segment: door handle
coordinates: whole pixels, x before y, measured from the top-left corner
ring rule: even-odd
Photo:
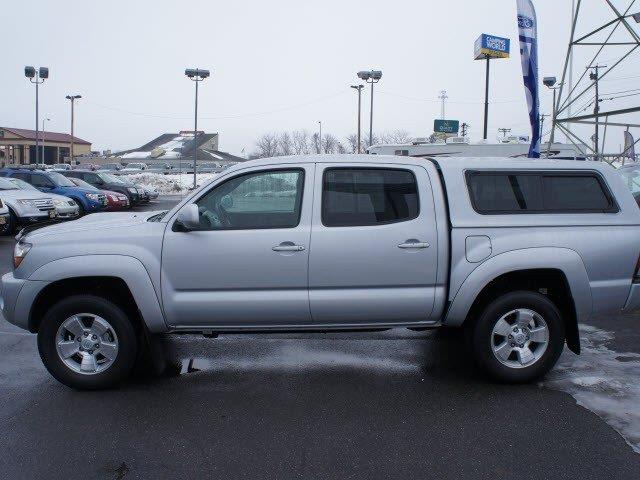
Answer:
[[[430,247],[430,244],[426,242],[414,241],[408,241],[398,245],[398,248],[405,249],[422,249]]]
[[[290,244],[282,244],[272,247],[273,252],[274,251],[279,252],[292,252],[301,251],[305,250],[305,247],[300,245]]]

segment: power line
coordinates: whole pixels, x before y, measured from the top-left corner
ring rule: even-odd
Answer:
[[[432,103],[440,103],[441,100],[430,99],[415,97],[413,97],[386,91],[378,90],[379,93],[385,95],[389,96],[393,96],[410,100]],[[522,99],[505,99],[501,100],[496,100],[489,102],[493,104],[502,103],[518,103],[522,102]],[[447,103],[460,104],[484,104],[484,101],[449,101],[448,99]]]

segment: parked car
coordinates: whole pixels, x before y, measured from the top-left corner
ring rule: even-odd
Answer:
[[[123,194],[128,197],[130,205],[134,206],[149,201],[148,197],[142,190],[142,189],[124,178],[118,177],[108,173],[99,171],[94,172],[87,170],[74,170],[63,174],[69,178],[78,178],[101,190],[107,190]]]
[[[47,193],[47,196],[51,198],[53,201],[56,213],[55,217],[58,219],[64,219],[68,220],[78,218],[80,211],[78,204],[72,199],[68,197],[51,193]],[[37,188],[21,179],[8,177],[7,179],[19,188],[23,190],[39,192]]]
[[[155,163],[149,163],[147,167],[146,171],[150,173],[154,173],[167,174],[172,173],[172,167],[170,164],[162,162],[157,162]]]
[[[145,163],[140,163],[135,162],[127,164],[124,168],[120,169],[120,173],[135,173],[143,171],[147,169],[147,167]]]
[[[65,163],[57,163],[52,165],[51,165],[50,169],[56,171],[67,170],[71,170],[72,168],[71,164]]]
[[[223,169],[222,167],[217,164],[213,162],[204,162],[206,163],[198,164],[197,167],[197,172],[200,173],[220,173]]]
[[[120,210],[130,208],[130,204],[129,200],[127,196],[121,193],[112,191],[98,189],[85,181],[78,178],[68,177],[75,185],[81,187],[93,190],[104,193],[107,198],[107,210]]]
[[[174,166],[172,174],[173,173],[190,173],[192,174],[194,170],[192,162],[179,162]]]
[[[146,194],[149,199],[150,200],[154,200],[158,198],[159,194],[156,189],[148,188],[143,187],[143,189],[146,193]]]
[[[5,178],[0,178],[0,197],[9,211],[9,216],[8,223],[3,232],[10,234],[15,233],[18,228],[48,221],[55,218],[56,214],[55,207],[52,198],[39,191],[27,191],[21,189],[16,185]]]
[[[97,171],[101,171],[116,172],[120,171],[123,167],[121,164],[117,163],[107,163],[99,166],[98,165]]]
[[[9,216],[10,218],[8,206],[4,203],[0,197],[0,234],[7,234],[9,230]],[[0,190],[0,194],[2,193]]]
[[[20,236],[14,252],[14,270],[2,277],[2,307],[6,320],[38,335],[38,349],[46,367],[56,379],[74,388],[93,389],[115,385],[130,373],[143,341],[152,341],[155,333],[201,332],[209,336],[224,332],[317,331],[458,327],[465,329],[471,355],[483,371],[502,382],[526,382],[540,377],[554,366],[565,344],[575,353],[580,353],[578,326],[592,315],[640,310],[640,211],[619,175],[607,165],[594,162],[556,161],[501,158],[462,158],[430,159],[380,155],[327,155],[271,158],[242,162],[191,194],[169,212],[98,214],[64,226],[52,225]]]
[[[60,172],[50,171],[46,171],[35,169],[1,169],[0,176],[11,178],[18,178],[27,182],[34,186],[42,192],[62,195],[73,199],[79,207],[80,215],[88,213],[98,212],[104,210],[107,205],[107,201],[106,197],[103,193],[78,187]],[[72,169],[63,173],[73,172]]]

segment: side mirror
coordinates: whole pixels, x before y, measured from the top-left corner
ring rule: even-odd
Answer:
[[[175,227],[177,227],[178,231],[189,231],[198,229],[200,225],[198,205],[192,203],[187,205],[180,210],[177,216]]]

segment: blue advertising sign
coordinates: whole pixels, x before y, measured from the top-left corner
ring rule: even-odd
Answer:
[[[481,34],[476,41],[474,47],[474,59],[476,60],[490,58],[508,58],[510,51],[510,39],[486,34]]]
[[[435,119],[434,122],[434,132],[439,133],[458,133],[459,129],[459,120],[443,120]]]

